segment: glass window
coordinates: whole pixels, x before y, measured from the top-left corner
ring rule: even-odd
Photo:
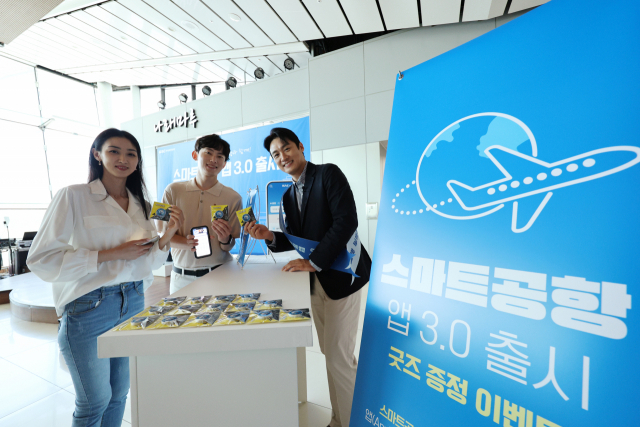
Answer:
[[[88,175],[88,166],[90,151],[94,138],[46,129],[45,132],[45,138],[47,149],[47,158],[49,166],[49,175],[51,182],[52,190],[52,194],[56,194],[58,190],[69,185],[87,183]]]
[[[34,231],[38,231],[46,210],[44,207],[39,209],[0,209],[0,220],[8,216],[10,220],[8,234],[11,239],[22,239],[25,232]],[[0,239],[7,239],[7,229],[0,221]],[[3,259],[3,265],[8,262],[8,256]]]
[[[154,88],[140,89],[141,97],[141,115],[145,116],[159,111],[157,104],[161,99],[161,89],[158,87]]]
[[[0,120],[0,136],[2,134],[0,164],[2,187],[0,194],[0,207],[10,207],[15,204],[28,205],[37,205],[51,201],[47,168],[42,131],[37,127]]]
[[[32,120],[23,120],[30,123],[35,117],[39,118],[40,114],[38,104],[38,96],[35,84],[35,72],[33,67],[0,56],[0,117],[9,118],[14,121],[21,121],[18,114],[7,117],[9,111],[28,115],[32,116]]]
[[[95,93],[94,87],[42,70],[38,69],[37,74],[39,86],[40,101],[42,108],[42,114],[45,119],[59,117],[82,123],[98,126],[99,124]]]
[[[120,129],[122,123],[133,119],[133,111],[132,94],[130,90],[121,90],[112,92],[112,107],[115,126]]]

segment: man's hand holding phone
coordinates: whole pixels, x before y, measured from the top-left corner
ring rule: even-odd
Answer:
[[[191,237],[195,236],[204,241],[196,244],[195,253],[195,258],[198,259],[210,256],[212,255],[212,249],[208,226],[204,226],[194,227],[191,230]]]
[[[190,234],[186,236],[187,242],[186,240],[186,245],[190,247],[191,252],[195,252],[198,244],[198,238],[197,240],[194,236]]]

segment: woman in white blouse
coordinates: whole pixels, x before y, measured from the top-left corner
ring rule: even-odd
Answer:
[[[153,281],[152,270],[160,267],[167,258],[170,240],[183,222],[183,213],[175,206],[171,206],[171,218],[167,225],[165,234],[156,243],[147,243],[158,234],[149,216],[150,208],[143,179],[141,150],[138,141],[130,133],[116,129],[108,129],[99,134],[92,145],[89,161],[89,183],[69,186],[60,190],[51,202],[29,253],[27,264],[32,272],[45,281],[52,283],[56,311],[61,317],[58,336],[59,346],[68,366],[76,392],[76,403],[72,426],[98,426],[109,427],[121,425],[129,386],[129,358],[99,359],[97,355],[97,337],[144,309],[144,291]]]

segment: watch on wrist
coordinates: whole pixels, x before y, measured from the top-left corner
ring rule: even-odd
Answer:
[[[230,234],[229,240],[225,243],[220,242],[220,244],[224,245],[228,245],[232,242],[233,238],[232,234],[231,236]]]

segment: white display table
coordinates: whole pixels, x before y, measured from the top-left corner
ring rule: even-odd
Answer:
[[[306,382],[305,347],[312,346],[312,321],[248,325],[218,326],[195,328],[107,332],[98,338],[98,357],[130,357],[131,381],[131,419],[133,427],[194,426],[298,426],[298,401],[306,402]],[[310,286],[308,273],[286,273],[281,271],[284,262],[272,263],[248,263],[242,271],[236,263],[225,264],[172,295],[177,296],[223,295],[227,294],[261,292],[261,299],[282,299],[284,308],[310,308]]]

